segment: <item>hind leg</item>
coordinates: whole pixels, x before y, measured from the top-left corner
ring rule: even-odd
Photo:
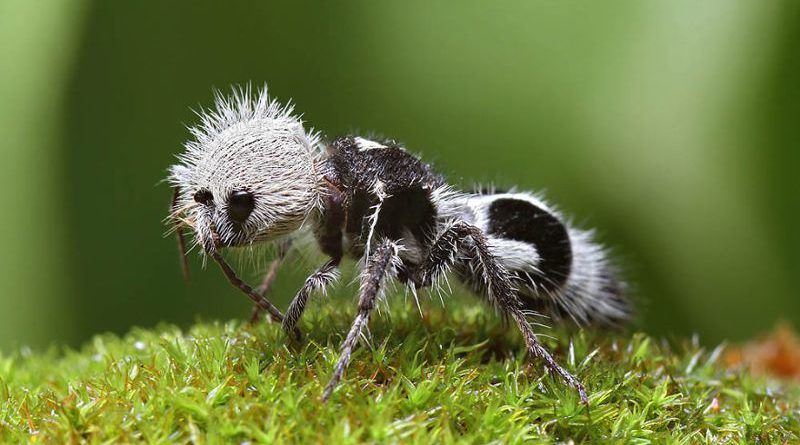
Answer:
[[[477,267],[475,279],[482,281],[485,285],[487,296],[503,313],[513,319],[523,336],[528,351],[533,357],[540,358],[551,371],[559,375],[565,383],[575,388],[582,402],[588,404],[588,398],[583,384],[569,372],[558,364],[547,349],[539,342],[530,323],[526,318],[508,272],[490,251],[486,236],[478,227],[462,222],[457,222],[440,234],[431,248],[425,261],[420,265],[415,278],[417,285],[422,287],[429,286],[440,275],[455,263],[457,255],[464,252]]]

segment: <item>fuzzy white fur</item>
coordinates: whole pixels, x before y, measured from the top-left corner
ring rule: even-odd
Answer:
[[[283,106],[268,96],[266,87],[254,93],[248,88],[235,89],[229,98],[217,93],[214,109],[199,112],[201,123],[189,129],[194,138],[185,144],[185,150],[179,157],[179,163],[170,167],[169,182],[181,191],[175,211],[181,220],[195,230],[196,240],[208,251],[216,247],[212,235],[212,229],[216,230],[223,245],[244,246],[263,239],[271,239],[295,231],[320,205],[321,175],[316,171],[322,155],[319,134],[305,130],[300,117],[294,114],[292,105]],[[226,209],[228,196],[236,190],[247,190],[255,196],[255,208],[241,230],[235,230],[227,215]],[[213,206],[206,206],[195,202],[194,195],[200,189],[208,189],[213,195]]]
[[[360,151],[369,151],[367,150],[386,148],[386,146],[378,142],[359,137],[354,138],[354,139],[359,148]]]

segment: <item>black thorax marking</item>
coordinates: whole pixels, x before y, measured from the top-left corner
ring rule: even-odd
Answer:
[[[356,242],[350,246],[350,255],[360,256],[368,234],[373,232],[373,241],[385,238],[396,240],[403,238],[409,233],[422,245],[435,230],[437,213],[431,197],[433,190],[445,184],[445,179],[433,172],[432,168],[393,143],[384,143],[385,147],[362,150],[352,137],[336,139],[328,148],[329,157],[327,163],[332,173],[328,178],[342,194],[341,204],[345,215],[339,222],[347,237]],[[378,204],[380,207],[376,221],[370,221]],[[383,196],[378,196],[378,188]],[[322,224],[333,224],[329,221]]]

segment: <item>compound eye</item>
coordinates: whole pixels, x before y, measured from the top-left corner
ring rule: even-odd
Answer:
[[[230,219],[235,222],[240,224],[245,222],[248,217],[254,209],[255,201],[253,194],[246,191],[235,191],[229,196],[227,211]]]
[[[194,194],[194,200],[199,203],[204,205],[209,206],[213,204],[213,194],[207,189],[201,189]]]

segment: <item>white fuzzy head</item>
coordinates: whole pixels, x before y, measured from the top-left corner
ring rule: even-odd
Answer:
[[[215,109],[198,112],[202,123],[189,129],[194,138],[185,144],[185,151],[178,156],[179,162],[170,168],[168,180],[176,189],[177,194],[173,210],[173,219],[193,229],[196,242],[209,254],[220,247],[250,245],[256,242],[269,240],[296,230],[320,203],[320,178],[316,168],[320,158],[319,135],[305,130],[299,116],[294,115],[292,105],[283,106],[268,97],[266,87],[254,93],[247,87],[234,90],[229,98],[216,93]]]

